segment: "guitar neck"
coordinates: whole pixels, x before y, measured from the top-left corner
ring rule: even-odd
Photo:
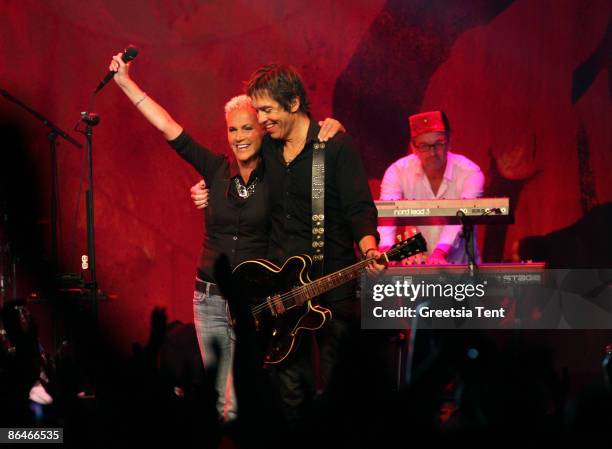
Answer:
[[[312,298],[319,296],[359,276],[360,274],[368,265],[377,260],[376,258],[368,258],[364,260],[333,273],[326,275],[321,278],[292,290],[284,294],[280,295],[280,299],[286,308],[302,305]],[[379,261],[385,260],[387,262],[410,256],[426,250],[426,242],[419,233],[411,238],[397,244],[379,257]]]
[[[338,271],[327,275],[312,282],[292,290],[291,294],[296,304],[301,305],[313,298],[321,295],[358,277],[363,269],[376,259],[370,258],[362,261]]]

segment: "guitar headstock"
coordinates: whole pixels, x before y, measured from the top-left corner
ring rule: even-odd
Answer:
[[[415,235],[395,244],[386,252],[386,256],[389,261],[398,261],[427,251],[427,245],[425,240],[421,233],[414,234]]]

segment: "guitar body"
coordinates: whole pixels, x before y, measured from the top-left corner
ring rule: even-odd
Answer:
[[[264,364],[277,364],[286,359],[293,350],[297,347],[302,331],[320,329],[326,321],[332,317],[331,311],[317,304],[315,300],[311,299],[300,305],[294,304],[290,297],[288,301],[280,301],[280,295],[305,285],[311,282],[308,273],[312,264],[311,258],[306,255],[290,257],[280,268],[271,262],[261,259],[244,262],[235,268],[232,278],[241,288],[241,300],[246,300],[249,304],[257,330],[264,336],[266,347],[264,358]]]
[[[332,318],[331,311],[315,303],[317,297],[355,278],[370,264],[376,259],[366,259],[312,281],[308,274],[312,264],[312,259],[308,255],[292,256],[280,268],[267,260],[261,259],[243,262],[234,269],[232,281],[240,287],[241,296],[247,301],[257,330],[267,338],[264,360],[264,364],[276,364],[284,361],[296,347],[302,331],[307,330],[313,331],[322,327],[327,320]],[[426,242],[420,233],[398,243],[378,258],[379,264],[402,259],[426,251]]]

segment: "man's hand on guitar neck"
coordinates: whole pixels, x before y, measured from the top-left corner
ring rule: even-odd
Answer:
[[[371,235],[367,235],[362,238],[359,242],[359,247],[361,251],[364,258],[372,258],[376,259],[370,264],[366,267],[367,274],[372,277],[378,276],[386,267],[386,265],[377,263],[376,260],[378,260],[382,254],[378,249],[378,246],[375,237]]]

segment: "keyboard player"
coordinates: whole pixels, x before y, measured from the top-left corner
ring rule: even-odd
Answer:
[[[409,116],[410,132],[409,154],[390,165],[386,171],[381,184],[380,200],[388,201],[405,199],[412,200],[475,198],[482,196],[484,185],[484,176],[479,166],[465,156],[451,152],[451,128],[445,113],[441,111],[432,111]],[[461,238],[461,225],[444,225],[442,226],[421,226],[417,229],[426,238],[428,246],[427,264],[466,264],[468,260],[465,250],[465,240]],[[394,243],[397,230],[395,226],[380,226],[378,229],[381,237],[380,246],[381,250],[388,248]],[[476,247],[476,262],[481,262]]]

